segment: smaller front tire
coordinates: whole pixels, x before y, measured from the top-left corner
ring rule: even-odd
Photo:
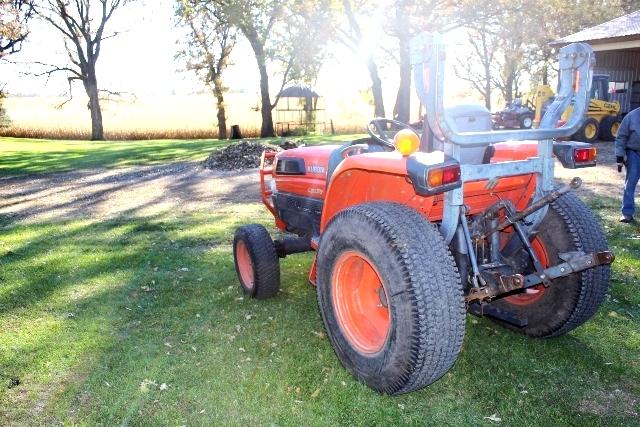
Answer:
[[[261,224],[248,224],[237,229],[234,236],[233,249],[236,272],[243,291],[253,298],[263,299],[275,296],[278,292],[280,287],[280,276],[279,259],[273,242],[267,230]]]

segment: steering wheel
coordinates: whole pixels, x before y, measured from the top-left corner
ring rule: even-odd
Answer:
[[[394,150],[395,148],[393,140],[393,136],[399,131],[403,129],[408,129],[415,133],[417,132],[410,126],[404,123],[395,120],[383,118],[377,118],[371,120],[367,126],[367,130],[374,142],[386,148]]]

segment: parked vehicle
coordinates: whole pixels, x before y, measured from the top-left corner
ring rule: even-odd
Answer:
[[[560,90],[537,130],[492,131],[487,112],[477,112],[488,119],[479,121],[466,108],[449,115],[443,107],[444,47],[440,35],[422,34],[412,41],[412,61],[417,92],[426,110],[427,127],[421,136],[406,124],[386,119],[373,119],[368,126],[369,137],[338,145],[323,145],[297,148],[278,153],[264,152],[259,173],[262,199],[283,235],[273,240],[263,225],[251,224],[236,229],[233,245],[236,269],[242,289],[253,298],[275,297],[280,287],[279,259],[294,253],[316,251],[308,279],[316,287],[319,307],[330,342],[343,365],[358,379],[378,391],[390,394],[408,393],[433,383],[450,369],[462,348],[466,311],[485,316],[506,327],[535,338],[562,336],[590,319],[607,295],[613,257],[598,222],[586,206],[570,190],[580,186],[579,177],[558,188],[554,181],[554,154],[567,169],[595,166],[597,152],[589,143],[551,141],[576,133],[589,104],[594,54],[587,44],[573,44],[560,49]],[[557,129],[556,124],[573,99],[573,111],[565,124]],[[429,144],[430,134],[438,144]]]
[[[582,123],[570,138],[579,141],[592,143],[598,140],[610,141],[614,140],[621,122],[621,108],[619,102],[611,100],[609,89],[609,75],[593,75],[589,105]],[[555,94],[549,85],[540,85],[522,99],[518,99],[511,103],[503,110],[494,114],[494,128],[517,128],[526,129],[539,124],[546,111],[547,106],[554,100]],[[559,123],[562,124],[573,113],[570,105],[562,115]]]

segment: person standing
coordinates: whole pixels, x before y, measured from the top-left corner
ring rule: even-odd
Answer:
[[[618,172],[622,172],[622,167],[626,168],[626,174],[621,213],[620,222],[629,223],[634,221],[633,216],[635,212],[635,190],[640,177],[640,108],[636,108],[627,114],[622,121],[615,140],[615,153]]]

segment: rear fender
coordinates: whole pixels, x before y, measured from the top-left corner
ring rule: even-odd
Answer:
[[[428,195],[422,196],[417,194],[415,186],[407,173],[407,158],[396,152],[381,152],[364,154],[346,158],[336,169],[327,188],[326,193],[320,228],[322,233],[331,219],[341,211],[351,206],[372,201],[384,201],[400,203],[413,208],[428,218],[436,197],[441,195]],[[443,153],[420,153],[421,157],[426,154],[425,161],[440,164],[443,159]]]

